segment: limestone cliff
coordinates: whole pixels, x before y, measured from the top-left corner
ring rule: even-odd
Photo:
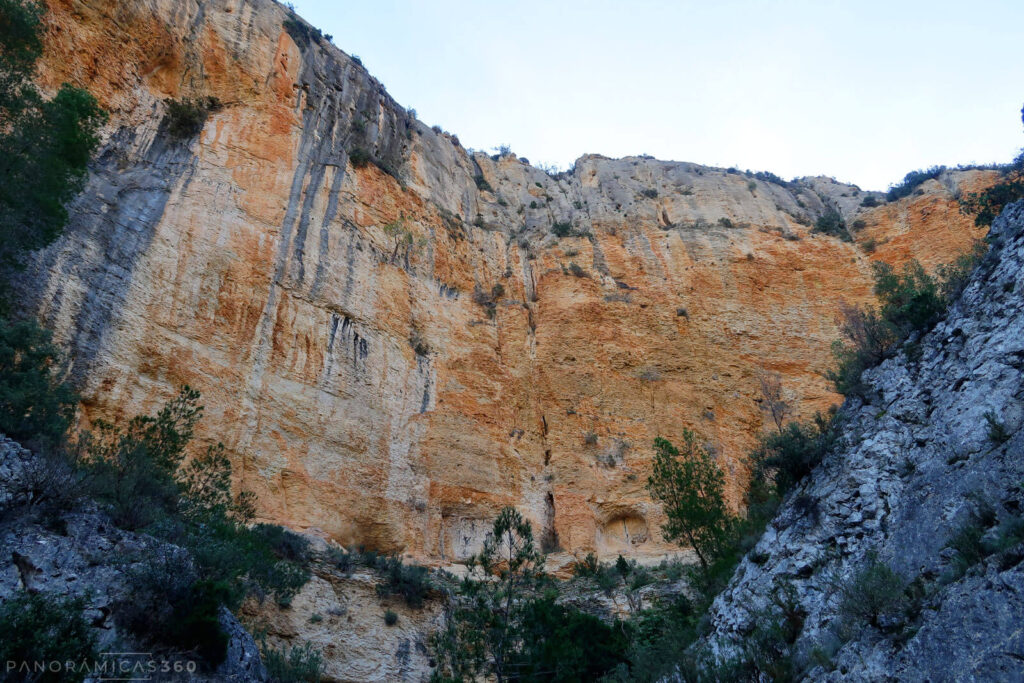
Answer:
[[[455,137],[417,122],[363,67],[271,0],[50,0],[44,84],[72,81],[93,91],[113,116],[65,237],[32,263],[24,279],[25,307],[42,317],[69,351],[69,372],[83,391],[82,421],[146,412],[186,382],[200,389],[207,409],[200,440],[225,442],[241,485],[258,493],[261,517],[349,544],[361,544],[442,564],[474,553],[497,508],[510,503],[524,510],[552,548],[654,557],[672,549],[659,539],[660,511],[643,492],[654,435],[675,439],[686,426],[708,438],[728,476],[732,500],[737,503],[747,474],[742,459],[763,423],[757,404],[757,367],[778,371],[803,415],[838,401],[819,374],[830,365],[838,301],[862,302],[870,296],[870,258],[899,262],[916,256],[932,267],[966,249],[979,232],[957,211],[956,192],[991,182],[991,172],[951,172],[900,202],[865,209],[860,189],[818,177],[786,184],[729,170],[636,157],[615,160],[589,154],[567,172],[553,177],[510,155],[494,158],[462,149]],[[164,122],[167,98],[215,96],[221,103],[196,139],[175,140]],[[809,225],[830,206],[863,225],[852,242],[810,232]]]

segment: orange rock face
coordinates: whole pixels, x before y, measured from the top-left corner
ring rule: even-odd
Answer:
[[[989,172],[954,173],[922,186],[922,194],[869,210],[859,208],[860,189],[819,179],[781,185],[694,164],[586,156],[569,173],[553,178],[511,156],[470,155],[452,139],[414,120],[356,63],[331,45],[285,30],[286,9],[270,1],[51,0],[44,84],[70,81],[89,88],[113,114],[104,145],[65,239],[41,255],[27,272],[26,303],[51,325],[71,356],[70,374],[82,387],[82,423],[151,410],[185,382],[201,390],[207,410],[199,440],[228,446],[239,486],[257,492],[262,519],[434,563],[457,562],[475,552],[499,507],[514,504],[532,520],[548,549],[653,558],[678,550],[660,538],[661,510],[645,493],[655,435],[677,440],[685,427],[699,432],[728,476],[730,501],[739,506],[748,474],[744,458],[765,423],[756,401],[758,368],[779,372],[798,414],[809,415],[838,401],[821,375],[830,365],[838,301],[865,302],[871,298],[870,260],[945,262],[980,234],[957,209],[954,193],[992,182]],[[216,96],[225,107],[211,114],[198,140],[172,140],[162,124],[165,98]],[[866,224],[852,243],[810,232],[808,226],[830,204]]]

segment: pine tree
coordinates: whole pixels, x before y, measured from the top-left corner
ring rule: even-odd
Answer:
[[[654,442],[656,454],[652,473],[646,486],[653,498],[661,502],[668,520],[662,528],[666,539],[685,543],[694,549],[703,570],[707,573],[712,563],[727,549],[736,521],[724,501],[724,475],[706,449],[698,443],[697,437],[691,430],[684,430],[681,448],[677,449],[671,442],[659,437]]]

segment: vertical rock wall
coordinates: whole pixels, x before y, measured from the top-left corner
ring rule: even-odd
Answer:
[[[200,439],[226,443],[240,484],[258,493],[261,518],[433,562],[455,562],[475,551],[499,506],[512,503],[524,511],[554,549],[656,557],[672,549],[659,538],[660,511],[644,493],[654,435],[677,438],[684,426],[700,431],[728,474],[731,500],[738,504],[747,473],[742,459],[763,423],[757,404],[757,367],[778,371],[803,415],[837,401],[820,375],[829,365],[838,302],[870,297],[870,259],[948,261],[979,234],[957,211],[953,193],[992,181],[990,172],[955,173],[922,186],[922,194],[874,210],[860,208],[861,190],[820,178],[782,184],[696,164],[584,156],[570,172],[553,177],[512,156],[470,155],[453,136],[415,121],[362,67],[270,0],[51,0],[43,84],[71,81],[93,91],[113,117],[66,236],[32,263],[24,278],[25,305],[51,325],[70,356],[69,372],[83,391],[82,422],[151,410],[186,382],[201,390],[206,408]],[[163,122],[166,98],[216,96],[222,103],[196,139],[174,140]],[[830,205],[866,222],[853,243],[810,232],[809,226]]]

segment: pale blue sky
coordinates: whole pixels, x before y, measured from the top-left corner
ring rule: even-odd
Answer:
[[[615,157],[646,153],[658,158],[771,171],[783,176],[827,174],[868,189],[883,189],[910,170],[935,164],[1007,162],[1024,143],[1020,112],[1024,99],[1024,2],[1017,0],[845,2],[818,0],[758,2],[744,0],[508,2],[377,0],[293,0],[299,14],[332,36],[342,50],[357,55],[402,106],[416,108],[420,120],[457,134],[465,146],[488,151],[503,143],[532,162],[568,166],[584,152]]]

